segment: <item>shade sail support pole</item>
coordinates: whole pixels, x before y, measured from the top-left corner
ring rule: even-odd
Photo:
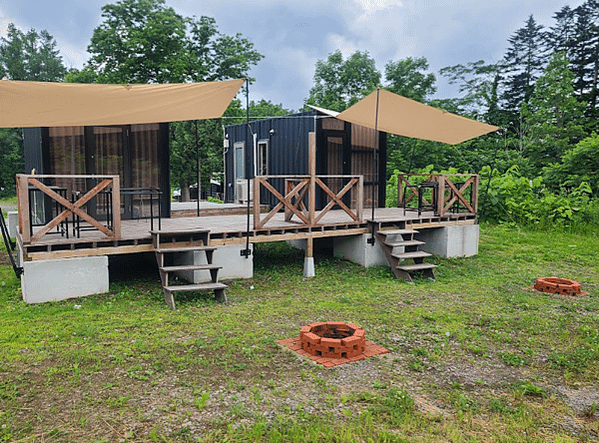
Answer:
[[[241,251],[241,255],[247,259],[251,256],[250,241],[250,217],[251,213],[250,194],[250,190],[251,178],[249,173],[250,169],[246,163],[245,170],[247,182],[247,192],[246,196],[247,204],[246,229],[246,242],[245,249]],[[248,157],[247,153],[249,145],[250,118],[249,105],[250,107],[249,94],[249,79],[246,79],[246,122],[245,145],[245,150],[244,155],[247,164]]]
[[[377,174],[378,170],[377,161],[377,154],[379,142],[378,131],[378,118],[379,108],[380,88],[377,88],[376,102],[375,115],[374,136],[373,161],[372,189],[371,196],[371,237],[367,242],[373,246],[374,246],[376,241],[375,238],[375,200],[376,198],[375,183],[377,183]]]
[[[198,135],[198,121],[196,118],[195,123],[195,140],[196,144],[197,164],[197,193],[198,191],[197,200],[197,217],[200,217],[200,197],[201,191],[200,193],[201,187],[201,162],[200,149]]]

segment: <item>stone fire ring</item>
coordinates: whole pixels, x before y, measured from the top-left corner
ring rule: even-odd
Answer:
[[[325,322],[315,323],[302,327],[300,331],[300,343],[303,350],[314,356],[336,358],[350,358],[359,356],[364,352],[366,344],[365,335],[365,331],[357,325],[351,323],[347,324],[343,322],[331,322]]]
[[[327,368],[363,360],[377,355],[389,353],[387,349],[365,340],[365,332],[360,326],[350,323],[328,321],[310,324],[301,328],[299,337],[277,340],[281,345]]]
[[[586,295],[581,290],[581,284],[573,280],[555,277],[542,277],[535,280],[534,289],[535,289],[541,292],[565,295]]]

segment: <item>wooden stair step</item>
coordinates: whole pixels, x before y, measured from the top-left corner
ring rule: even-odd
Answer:
[[[402,265],[398,265],[397,268],[398,269],[408,272],[421,270],[432,269],[437,268],[438,266],[434,264],[428,263],[418,263],[420,264]]]
[[[415,234],[419,233],[419,231],[410,229],[398,229],[396,230],[383,230],[379,231],[379,233],[386,236],[391,235],[402,235]]]
[[[167,235],[165,236],[174,235],[199,234],[206,234],[210,232],[210,230],[206,229],[190,229],[192,230],[187,229],[185,230],[152,230],[149,232],[153,235]]]
[[[403,260],[408,259],[424,258],[432,256],[432,254],[422,251],[414,251],[412,252],[406,252],[398,254],[392,254],[393,257]]]
[[[222,266],[211,264],[200,264],[196,265],[182,265],[166,266],[158,268],[162,271],[169,272],[187,271],[200,270],[205,270],[222,269]]]
[[[210,282],[206,283],[202,283],[182,285],[170,286],[165,286],[164,289],[170,292],[190,292],[194,291],[215,290],[223,290],[227,288],[227,284],[216,282]]]
[[[385,244],[391,247],[399,247],[404,246],[402,247],[417,246],[423,245],[426,243],[425,242],[417,240],[409,240],[405,241],[385,241]]]
[[[177,247],[160,248],[156,249],[155,248],[155,252],[160,253],[158,254],[171,253],[190,252],[197,251],[213,251],[217,249],[216,247],[212,246],[197,246]]]

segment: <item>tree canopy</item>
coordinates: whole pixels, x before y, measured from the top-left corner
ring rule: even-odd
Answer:
[[[0,39],[0,78],[10,80],[33,81],[63,81],[67,71],[54,39],[47,31],[43,30],[39,32],[33,29],[26,32],[20,30],[11,22],[8,26],[7,36]],[[15,174],[22,172],[24,167],[23,152],[23,138],[22,131],[18,128],[11,128],[7,129],[0,129],[0,196],[9,195],[15,193]]]
[[[121,0],[116,3],[105,5],[102,9],[102,22],[94,31],[88,50],[91,56],[84,69],[70,71],[66,80],[74,82],[119,83],[163,83],[213,81],[248,77],[251,67],[261,60],[262,55],[254,49],[254,45],[240,34],[230,36],[222,34],[213,18],[204,16],[199,18],[182,16],[166,5],[164,0]],[[182,197],[186,199],[188,186],[197,181],[197,153],[199,144],[202,182],[208,184],[213,175],[222,171],[222,145],[220,123],[202,121],[198,123],[188,122],[176,122],[171,125],[171,180],[182,188]]]

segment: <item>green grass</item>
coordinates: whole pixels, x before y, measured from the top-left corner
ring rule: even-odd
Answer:
[[[0,265],[0,442],[201,441],[278,442],[431,441],[574,441],[599,439],[598,389],[599,329],[599,238],[563,232],[524,231],[510,227],[482,225],[479,255],[461,259],[433,259],[438,264],[437,281],[419,278],[414,286],[395,279],[387,267],[364,268],[332,257],[316,256],[316,278],[302,278],[303,254],[282,244],[259,245],[256,250],[254,279],[232,281],[227,292],[229,305],[218,304],[209,296],[177,298],[178,311],[169,311],[162,297],[158,277],[111,284],[108,294],[40,305],[26,305],[21,299],[19,283],[9,267]],[[297,336],[302,325],[321,320],[342,320],[362,325],[368,339],[391,350],[389,354],[327,370],[281,348],[275,340]],[[590,295],[577,298],[545,295],[527,290],[538,276],[555,276],[578,280]]]

